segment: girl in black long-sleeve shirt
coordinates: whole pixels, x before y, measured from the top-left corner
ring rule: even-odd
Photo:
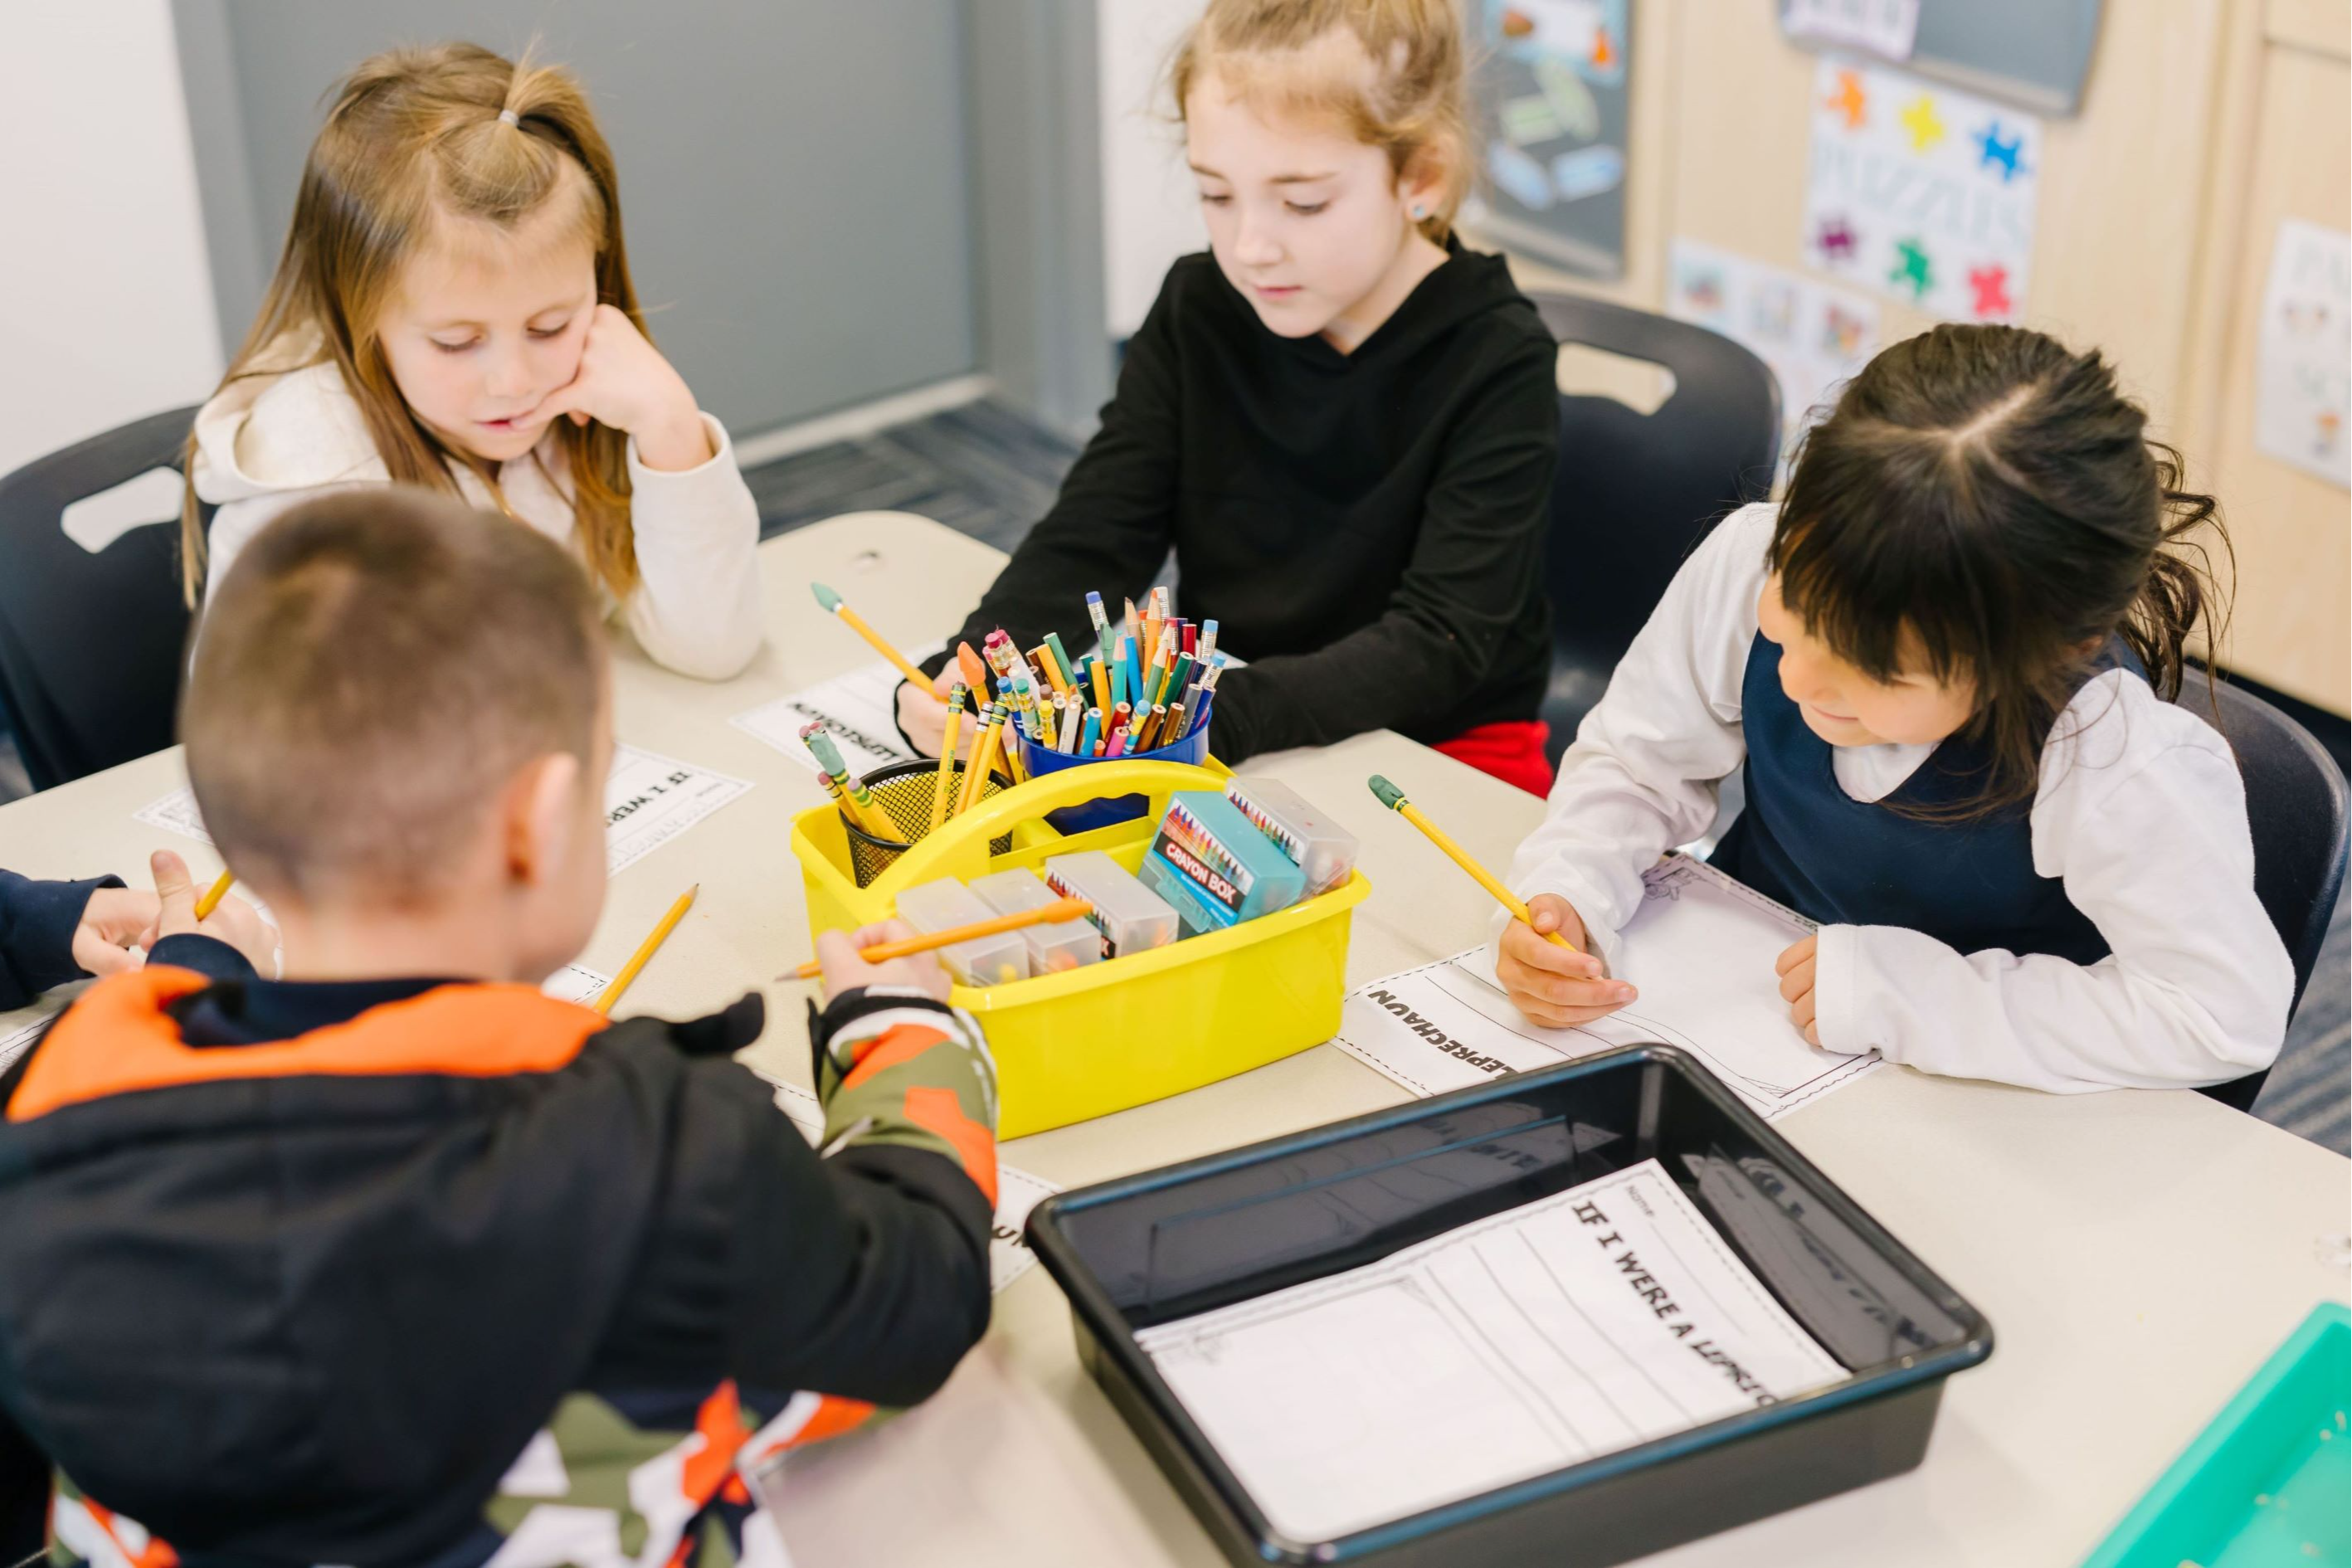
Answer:
[[[1028,647],[1054,630],[1076,646],[1090,641],[1084,594],[1139,597],[1173,548],[1184,614],[1220,622],[1220,646],[1248,663],[1221,678],[1212,745],[1222,761],[1392,727],[1539,793],[1549,783],[1537,713],[1549,673],[1549,635],[1539,567],[1558,429],[1554,342],[1498,258],[1466,252],[1447,233],[1467,167],[1459,33],[1443,6],[1356,0],[1303,4],[1218,0],[1178,58],[1174,78],[1213,250],[1178,261],[1129,351],[1115,398],[1051,510],[1024,542],[959,636],[976,645],[999,626]],[[936,752],[944,712],[934,694],[901,689],[900,722],[919,745]]]

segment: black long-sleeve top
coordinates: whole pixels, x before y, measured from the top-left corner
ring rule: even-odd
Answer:
[[[1220,622],[1220,647],[1249,663],[1222,676],[1213,712],[1213,751],[1223,762],[1388,727],[1432,742],[1487,722],[1534,719],[1548,679],[1550,634],[1539,572],[1558,431],[1554,342],[1499,258],[1458,247],[1352,354],[1316,338],[1285,339],[1268,330],[1205,253],[1178,260],[1129,350],[1113,399],[1051,510],[1028,535],[958,636],[977,647],[998,626],[1030,647],[1055,630],[1076,653],[1093,642],[1083,595],[1098,590],[1116,618],[1122,597],[1140,598],[1173,548],[1180,614]]]

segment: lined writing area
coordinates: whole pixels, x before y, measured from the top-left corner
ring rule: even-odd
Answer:
[[[1654,1159],[1402,1250],[1376,1263],[1139,1332],[1138,1343],[1276,1529],[1300,1541],[1328,1540],[1798,1394],[1844,1376],[1843,1369],[1780,1308]]]

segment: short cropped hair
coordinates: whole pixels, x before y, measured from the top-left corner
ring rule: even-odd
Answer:
[[[567,752],[590,766],[604,680],[604,637],[597,598],[583,571],[563,550],[531,528],[420,489],[369,486],[292,507],[242,551],[205,609],[179,716],[189,775],[206,826],[226,862],[256,887],[305,897],[404,903],[427,897],[446,882],[499,789],[532,757]]]

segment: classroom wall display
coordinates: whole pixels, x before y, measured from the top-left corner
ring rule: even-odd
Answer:
[[[1808,262],[1838,279],[1956,321],[2014,321],[2024,314],[2044,134],[2033,115],[1892,69],[1824,57],[1815,73],[1811,108],[1812,137],[1802,221],[1801,253]]]
[[[2256,358],[2255,441],[2259,450],[2341,487],[2352,488],[2352,448],[2347,439],[2347,391],[2352,391],[2352,235],[2293,218],[2281,222],[2263,300]]]
[[[1678,237],[1670,246],[1665,308],[1669,316],[1707,327],[1745,345],[1765,361],[1779,382],[1783,428],[1780,448],[1783,473],[1799,435],[1827,409],[1839,389],[1880,347],[1880,311],[1874,299],[1718,248]]]
[[[1778,0],[1781,32],[1800,47],[1863,51],[1906,66],[1914,71],[2042,113],[2068,116],[2077,112],[2100,29],[2102,0]]]
[[[1790,38],[1865,51],[1897,62],[1910,58],[1915,47],[1920,14],[1920,0],[1786,0],[1780,22]]]
[[[1623,271],[1630,20],[1628,0],[1475,0],[1468,14],[1473,58],[1480,63],[1474,100],[1479,180],[1464,217],[1483,234],[1586,275],[1613,279]]]

